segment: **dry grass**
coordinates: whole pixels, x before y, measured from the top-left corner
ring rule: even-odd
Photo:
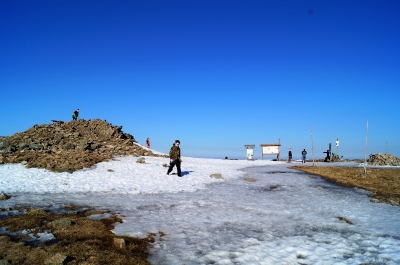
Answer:
[[[12,264],[46,264],[47,261],[59,253],[67,257],[63,264],[67,264],[71,265],[78,264],[114,264],[129,265],[133,264],[142,265],[147,265],[151,264],[147,260],[148,255],[147,250],[149,242],[155,240],[151,238],[141,239],[126,237],[117,237],[109,230],[113,229],[112,223],[121,222],[115,215],[108,219],[103,219],[99,221],[88,219],[86,215],[100,212],[83,213],[72,215],[61,215],[49,213],[41,209],[29,209],[28,213],[24,215],[10,217],[0,220],[0,227],[7,226],[8,230],[13,231],[18,231],[24,229],[32,229],[36,234],[45,230],[50,230],[57,239],[57,243],[49,246],[41,245],[37,247],[31,247],[19,241],[24,237],[17,237],[12,240],[7,236],[0,236],[0,260],[7,260]],[[114,238],[123,238],[125,243],[122,248],[114,246]],[[57,221],[66,221],[72,225],[58,225]]]
[[[396,168],[367,168],[367,173],[365,176],[363,168],[338,167],[318,166],[293,166],[292,168],[303,171],[307,173],[320,176],[323,178],[341,185],[349,187],[358,187],[372,192],[372,196],[379,201],[395,205],[399,205],[400,199],[400,169]]]

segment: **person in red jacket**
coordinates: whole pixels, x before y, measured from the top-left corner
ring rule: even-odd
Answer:
[[[149,148],[150,148],[150,138],[147,138],[146,141],[146,147]]]

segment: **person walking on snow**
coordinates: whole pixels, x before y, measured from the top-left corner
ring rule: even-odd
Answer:
[[[77,120],[79,113],[79,109],[77,109],[73,112],[72,116],[73,120]]]
[[[149,148],[150,148],[150,138],[147,138],[146,141],[146,147]]]
[[[305,163],[306,161],[306,155],[307,153],[305,149],[303,149],[302,153],[301,151],[302,157],[302,163]]]
[[[170,159],[170,165],[166,175],[168,175],[170,174],[174,166],[176,165],[177,169],[177,173],[178,177],[181,177],[181,164],[182,160],[181,159],[180,147],[180,142],[179,140],[175,140],[175,142],[171,148],[169,153]]]
[[[288,157],[288,162],[290,163],[292,159],[292,152],[291,148],[289,148]]]

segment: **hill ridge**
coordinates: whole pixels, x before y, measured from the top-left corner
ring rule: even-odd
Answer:
[[[100,162],[109,160],[118,155],[145,156],[153,156],[164,157],[165,155],[156,154],[138,144],[133,136],[122,131],[122,126],[114,126],[110,123],[99,119],[87,120],[80,119],[75,121],[66,122],[53,120],[52,124],[37,124],[23,132],[16,133],[11,136],[1,138],[0,143],[0,164],[11,163],[23,163],[30,167],[43,168],[57,172],[73,172],[77,170],[90,167]]]

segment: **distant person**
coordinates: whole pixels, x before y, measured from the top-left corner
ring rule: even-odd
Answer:
[[[292,159],[292,152],[291,148],[289,148],[288,157],[288,162],[290,163]]]
[[[166,175],[168,175],[170,174],[174,166],[176,165],[177,169],[177,173],[178,177],[181,177],[181,158],[180,147],[180,142],[179,140],[175,140],[175,142],[171,148],[169,153],[170,159],[170,165]]]
[[[147,138],[146,141],[146,147],[149,148],[150,148],[150,138]]]
[[[79,113],[79,109],[77,109],[73,112],[72,116],[73,120],[77,120]]]
[[[302,157],[302,163],[305,163],[306,161],[306,157],[307,153],[305,149],[303,149],[302,153],[301,151]]]

